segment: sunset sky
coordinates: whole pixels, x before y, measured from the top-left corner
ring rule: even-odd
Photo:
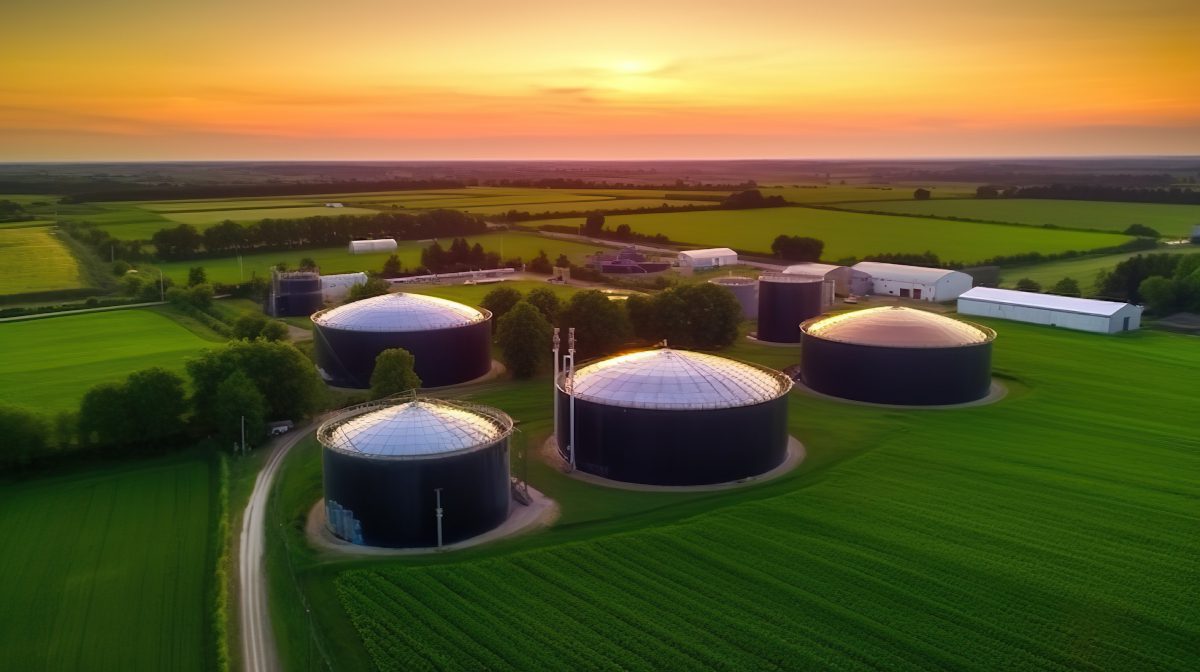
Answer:
[[[600,2],[352,0],[212,0],[186,3],[151,0],[4,0],[0,9],[0,161],[32,160],[774,158],[1051,155],[1200,154],[1200,2],[1164,0],[1151,4],[1111,1],[901,2],[868,0],[823,3],[771,0],[661,2],[622,0]]]

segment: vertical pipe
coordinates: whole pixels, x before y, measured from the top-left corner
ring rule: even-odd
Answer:
[[[574,385],[575,363],[575,329],[573,326],[569,331],[568,351],[569,355],[569,368],[570,390],[569,427],[570,435],[569,446],[570,464],[572,472],[576,467],[575,436],[575,404]]]
[[[436,498],[437,539],[437,547],[443,547],[443,509],[441,503],[441,494],[442,488],[435,488]]]
[[[553,429],[556,446],[559,438],[559,396],[557,392],[561,364],[560,357],[560,330],[556,326],[553,331],[554,376],[552,384],[554,399],[553,405],[554,409],[554,416]]]

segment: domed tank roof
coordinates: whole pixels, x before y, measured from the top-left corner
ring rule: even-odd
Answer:
[[[959,347],[985,343],[994,339],[995,333],[989,329],[926,311],[899,306],[890,306],[862,310],[814,319],[801,326],[805,334],[832,341],[873,346],[915,348]]]
[[[395,293],[373,297],[316,313],[312,319],[315,324],[335,329],[372,332],[407,332],[454,328],[482,322],[491,317],[488,313],[459,303],[436,297],[407,293]]]
[[[574,373],[574,394],[578,399],[625,407],[676,410],[725,408],[751,405],[775,399],[791,390],[792,381],[779,372],[708,354],[663,348],[620,355],[583,366]]]
[[[511,418],[495,409],[453,403],[431,399],[415,399],[374,410],[322,426],[318,433],[319,438],[326,447],[347,454],[386,458],[417,458],[459,452],[495,443],[508,435],[512,428]]]

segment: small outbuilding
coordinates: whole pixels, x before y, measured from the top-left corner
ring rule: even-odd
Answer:
[[[809,276],[820,276],[833,283],[835,293],[840,296],[855,295],[863,295],[869,292],[871,288],[871,279],[869,275],[862,271],[845,266],[818,263],[814,262],[803,262],[786,267],[782,272],[786,274]]]
[[[953,300],[972,287],[972,277],[968,274],[952,270],[876,262],[860,262],[851,268],[871,276],[871,294],[909,298],[933,302],[943,302]]]
[[[678,256],[678,262],[681,267],[688,267],[694,269],[703,269],[734,265],[738,264],[738,254],[730,248],[712,248],[708,249],[681,251]]]
[[[975,287],[958,297],[957,309],[960,314],[998,318],[1097,333],[1114,333],[1139,329],[1142,307],[1134,304],[993,288]]]

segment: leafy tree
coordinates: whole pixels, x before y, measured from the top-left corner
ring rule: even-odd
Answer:
[[[620,224],[616,229],[615,234],[618,239],[626,240],[632,237],[632,232],[631,227],[627,224]]]
[[[927,189],[921,188],[917,188],[914,192],[913,196],[915,200],[929,200],[931,197],[931,192]]]
[[[125,276],[132,268],[131,264],[124,260],[117,260],[112,263],[111,268],[113,275],[120,277]]]
[[[267,323],[267,319],[263,314],[252,312],[245,312],[236,319],[233,325],[233,332],[234,338],[249,340],[253,340],[259,337]]]
[[[399,277],[403,272],[403,268],[400,260],[398,256],[392,253],[386,260],[382,268],[381,275],[386,278],[392,278]]]
[[[308,257],[304,257],[299,261],[298,268],[303,271],[313,271],[317,270],[318,266],[315,260]]]
[[[1139,292],[1152,312],[1162,315],[1168,314],[1174,311],[1178,299],[1175,285],[1171,279],[1160,276],[1152,276],[1143,280],[1139,286]]]
[[[401,348],[385,349],[377,356],[374,369],[370,380],[371,398],[378,399],[421,388],[422,383],[420,378],[415,372],[415,357],[407,350]]]
[[[702,349],[719,349],[731,344],[738,338],[738,329],[742,319],[740,303],[727,289],[708,283],[672,287],[649,298],[633,297],[625,303],[637,336],[648,341],[666,340],[671,346]]]
[[[980,185],[976,191],[976,198],[981,199],[994,199],[1000,197],[1000,192],[995,186],[987,185]]]
[[[183,259],[192,257],[203,244],[204,238],[193,226],[186,224],[181,224],[173,228],[159,230],[152,235],[151,241],[155,246],[158,256],[165,259]]]
[[[560,315],[560,322],[563,327],[576,328],[577,354],[581,360],[588,359],[618,351],[627,341],[632,331],[626,312],[619,303],[612,301],[602,292],[595,290],[586,290],[573,295]]]
[[[497,340],[506,365],[516,378],[528,378],[536,372],[540,364],[546,360],[551,346],[552,326],[540,310],[526,301],[519,301],[500,319],[497,331]]]
[[[557,294],[549,288],[543,287],[532,289],[525,297],[525,301],[539,310],[548,322],[553,324],[557,319],[562,308],[561,302]]]
[[[720,202],[721,209],[746,209],[783,206],[788,204],[780,194],[766,197],[757,189],[751,189],[731,194]]]
[[[183,416],[188,408],[183,377],[159,366],[131,373],[123,385],[124,403],[129,421],[136,429],[136,437],[133,443],[150,444],[183,432]]]
[[[206,273],[203,267],[189,267],[187,286],[190,287],[206,283],[207,281]]]
[[[45,456],[49,451],[49,427],[44,417],[32,410],[18,406],[7,404],[0,404],[0,436],[4,436],[3,447],[0,451],[0,470],[6,471],[25,466],[39,457]]]
[[[531,260],[527,267],[530,273],[535,273],[549,275],[553,273],[553,267],[544,250],[539,250],[538,256]]]
[[[241,371],[250,379],[265,401],[266,418],[299,420],[306,417],[318,407],[325,394],[325,389],[310,360],[288,342],[250,341],[233,341],[220,348],[206,351],[198,357],[187,362],[186,369],[191,382],[195,424],[202,430],[210,432],[217,430],[216,405],[217,389],[224,380],[236,371]]]
[[[570,268],[571,264],[570,260],[565,253],[559,255],[555,261],[554,266],[560,268]]]
[[[380,296],[389,293],[391,285],[384,279],[377,277],[368,277],[367,282],[353,285],[350,289],[346,300],[346,304],[376,296]]]
[[[1127,235],[1154,238],[1158,238],[1162,236],[1158,231],[1148,226],[1138,223],[1133,223],[1123,232]]]
[[[1180,255],[1161,254],[1140,254],[1119,263],[1110,271],[1103,272],[1098,276],[1096,286],[1097,293],[1104,298],[1117,299],[1139,302],[1143,300],[1139,290],[1141,284],[1146,278],[1156,276],[1173,277],[1181,261]]]
[[[639,339],[647,341],[661,340],[655,318],[654,299],[650,296],[637,294],[629,297],[625,303],[626,312],[631,324],[632,333]]]
[[[217,435],[224,441],[225,445],[240,444],[244,418],[245,438],[248,447],[255,444],[265,435],[266,407],[265,398],[250,378],[243,371],[235,370],[222,380],[215,390],[212,421]]]
[[[166,299],[181,308],[193,308],[204,310],[211,306],[214,295],[214,291],[211,285],[205,284],[200,284],[185,289],[173,287],[166,292]]]
[[[269,320],[262,328],[257,338],[267,341],[284,341],[288,340],[289,332],[287,324],[279,320]]]
[[[1082,295],[1082,291],[1078,282],[1071,277],[1065,277],[1056,283],[1050,288],[1049,293],[1065,296],[1069,296],[1078,297]]]
[[[481,300],[481,306],[492,313],[492,320],[493,330],[497,327],[499,320],[514,306],[523,299],[521,293],[513,288],[503,286],[492,290]]]
[[[145,280],[140,274],[134,273],[128,273],[121,278],[121,290],[123,294],[133,297],[140,296],[145,285]]]
[[[805,261],[814,262],[819,261],[824,247],[824,242],[815,238],[800,236],[779,235],[772,243],[771,248],[774,255],[783,259],[793,261]]]
[[[131,443],[136,433],[136,429],[131,422],[124,386],[120,383],[110,382],[96,385],[85,394],[80,404],[79,419],[79,429],[81,441],[88,444],[111,445],[121,445]]]
[[[1019,279],[1016,285],[1017,290],[1031,292],[1041,292],[1042,287],[1039,283],[1029,278],[1025,277],[1020,279]]]
[[[604,228],[605,220],[604,215],[598,214],[591,214],[586,217],[583,229],[584,235],[589,235],[594,236],[600,234]]]

